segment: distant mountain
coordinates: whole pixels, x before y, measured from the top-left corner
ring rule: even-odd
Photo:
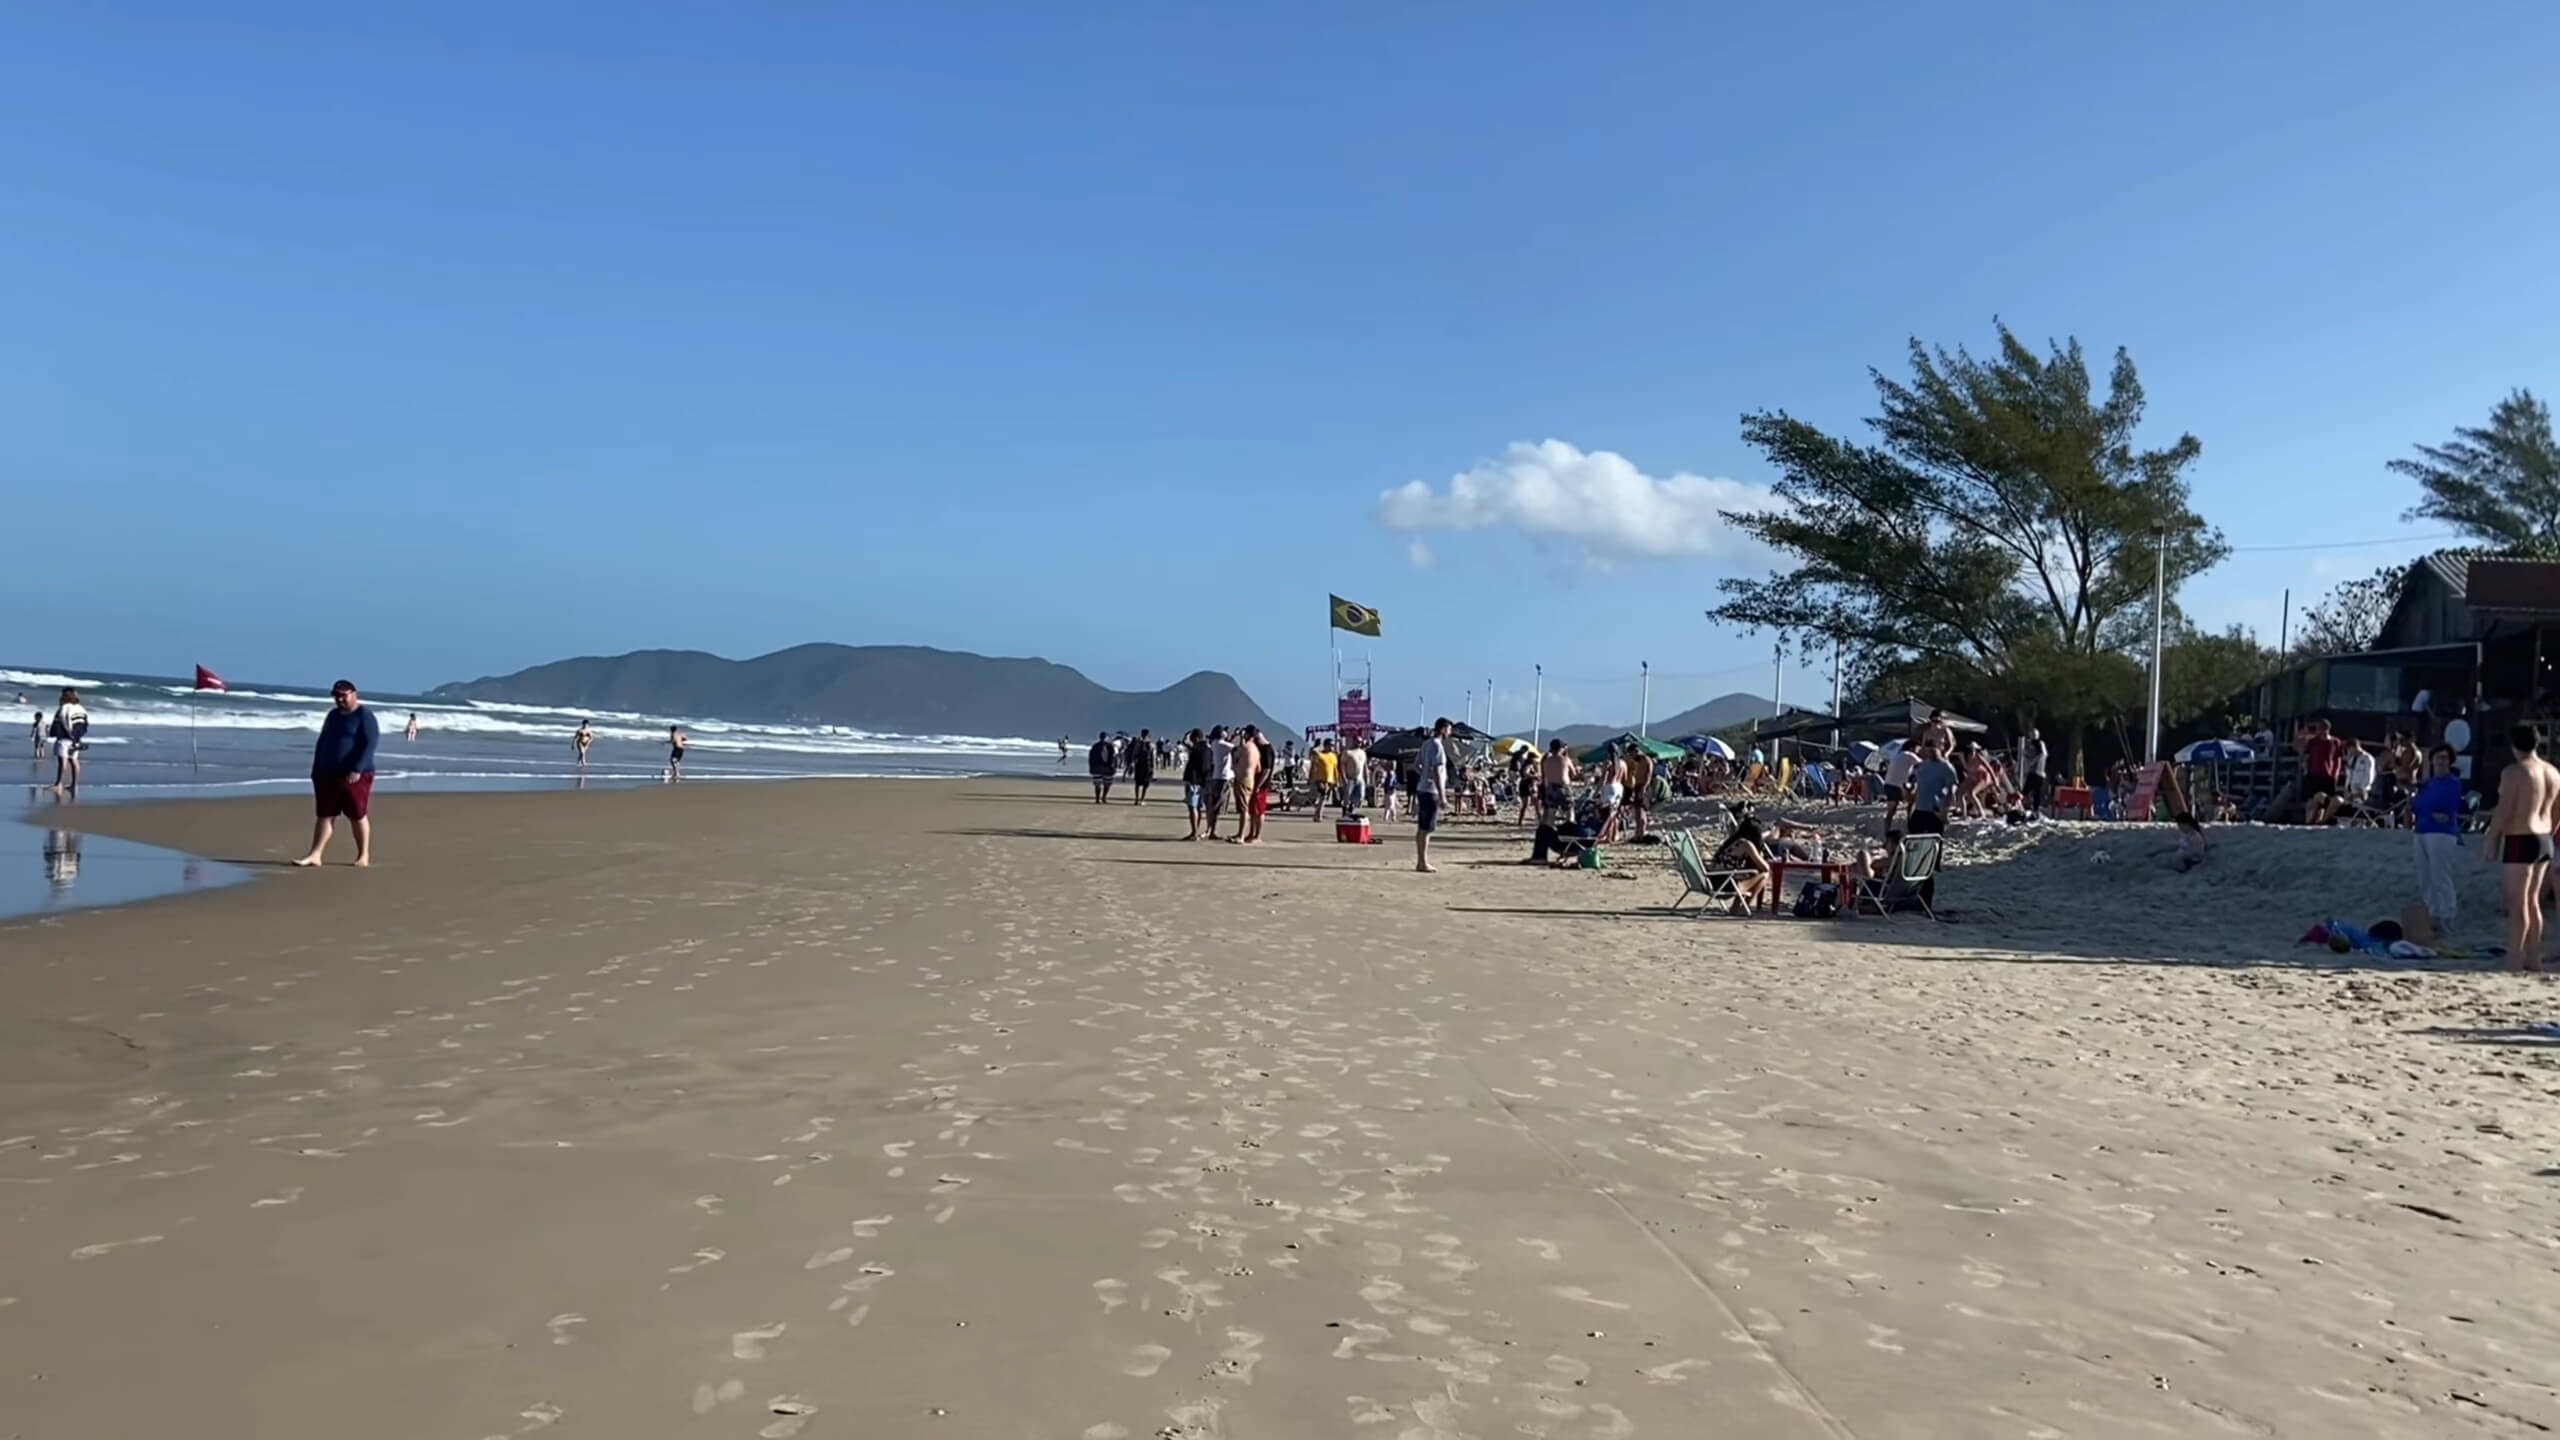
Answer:
[[[998,658],[919,647],[809,644],[742,661],[695,651],[644,651],[609,657],[580,657],[437,688],[430,697],[750,721],[834,725],[892,734],[1084,739],[1103,731],[1176,733],[1193,726],[1256,724],[1273,736],[1295,739],[1224,673],[1204,671],[1154,692],[1118,692],[1099,685],[1071,668],[1040,659]]]
[[[1651,735],[1667,739],[1717,731],[1728,726],[1769,716],[1775,708],[1770,700],[1737,691],[1716,698],[1678,714],[1650,721],[1645,728]],[[1548,732],[1551,736],[1563,738],[1569,746],[1594,745],[1638,728],[1633,721],[1620,725],[1571,725]]]

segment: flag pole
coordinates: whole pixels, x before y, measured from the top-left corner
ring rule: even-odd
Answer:
[[[200,773],[197,744],[197,714],[201,691],[200,687],[190,692],[190,751],[191,773]]]

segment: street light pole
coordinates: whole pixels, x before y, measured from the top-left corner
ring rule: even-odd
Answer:
[[[2166,532],[2164,528],[2156,532],[2154,622],[2149,684],[2149,707],[2146,742],[2146,764],[2158,761],[2161,712],[2162,670],[2165,624],[2165,570]]]
[[[1640,703],[1639,736],[1644,737],[1649,734],[1649,709],[1650,687],[1649,661],[1642,661],[1640,665],[1642,676],[1642,687]]]
[[[1539,664],[1534,667],[1536,677],[1533,704],[1533,747],[1541,746],[1543,742],[1542,728],[1543,706],[1543,665]]]

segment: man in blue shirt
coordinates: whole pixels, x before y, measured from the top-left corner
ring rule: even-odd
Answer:
[[[354,684],[342,679],[333,685],[333,707],[323,721],[315,748],[312,776],[316,817],[309,853],[293,863],[300,868],[320,866],[337,817],[344,816],[350,821],[356,847],[355,865],[362,868],[370,865],[369,796],[374,778],[380,728],[374,715],[363,707]]]
[[[1907,834],[1936,834],[1944,832],[1947,805],[1958,782],[1958,773],[1934,742],[1924,742],[1918,749],[1919,759],[1912,772],[1910,783],[1911,807],[1907,822]]]
[[[2415,851],[2421,897],[2438,937],[2449,933],[2456,919],[2456,871],[2463,814],[2463,781],[2455,771],[2455,753],[2449,745],[2438,744],[2429,753],[2429,772],[2412,799]]]

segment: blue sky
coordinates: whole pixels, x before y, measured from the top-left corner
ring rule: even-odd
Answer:
[[[546,6],[129,5],[15,14],[0,60],[0,480],[19,545],[0,582],[14,662],[424,685],[573,654],[684,645],[741,655],[817,638],[1045,655],[1127,688],[1223,668],[1293,723],[1326,705],[1325,592],[1378,606],[1381,709],[1450,711],[1490,677],[1513,704],[1543,662],[1555,717],[1629,719],[1649,659],[1657,714],[1769,680],[1769,642],[1707,625],[1715,578],[1753,562],[1697,517],[1769,476],[1736,435],[1741,412],[1779,407],[1839,430],[1872,413],[1866,366],[1898,367],[1905,338],[1987,345],[1992,322],[2135,354],[2159,435],[2199,434],[2198,506],[2242,546],[2425,535],[2386,460],[2480,418],[2512,386],[2560,391],[2552,7],[2261,6],[1835,5],[1787,16],[1696,6],[1186,6],[624,6],[610,24]],[[2199,619],[2276,630],[2279,607],[2418,547],[2243,554],[2188,592]],[[1666,520],[1646,528],[1521,503],[1520,464]],[[1484,528],[1393,530],[1381,495],[1421,481],[1431,497],[1390,514]],[[1492,462],[1490,502],[1449,511],[1449,478]]]

